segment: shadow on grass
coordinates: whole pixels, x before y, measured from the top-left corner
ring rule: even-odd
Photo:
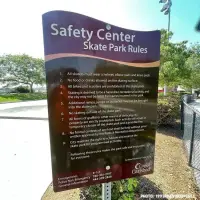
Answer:
[[[163,193],[163,191],[159,188],[158,187],[155,183],[149,180],[148,178],[144,177],[139,177],[138,179],[139,183],[137,188],[136,191],[136,195],[135,200],[145,200],[149,199],[154,200],[161,200],[159,199],[165,200],[169,200],[166,198],[164,198]]]
[[[158,127],[157,130],[158,133],[169,136],[174,137],[181,139],[183,139],[183,131],[181,130],[181,126],[179,122],[177,122],[170,126],[168,125],[163,125]]]

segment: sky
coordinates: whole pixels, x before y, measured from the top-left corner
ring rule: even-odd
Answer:
[[[95,18],[120,27],[136,30],[159,30],[163,28],[167,29],[168,21],[168,17],[161,13],[162,4],[159,4],[159,0],[80,0],[37,0],[7,0],[1,1],[0,22],[0,55],[5,54],[22,54],[24,53],[34,57],[44,58],[43,47],[42,20],[42,14],[52,10],[62,10],[75,12]],[[175,33],[171,41],[176,42],[187,40],[191,43],[200,41],[200,33],[195,32],[195,26],[200,17],[200,0],[172,0],[171,23],[171,31]]]

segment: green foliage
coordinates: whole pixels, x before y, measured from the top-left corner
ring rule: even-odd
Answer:
[[[188,47],[188,43],[187,41],[177,42],[179,43],[174,43],[167,39],[169,35],[170,39],[173,37],[173,33],[171,32],[168,34],[166,30],[161,30],[161,63],[159,81],[159,85],[162,86],[166,85],[172,87],[176,86],[177,85],[181,85],[191,90],[193,88],[200,88],[200,45],[199,43],[193,44]]]
[[[188,77],[182,80],[181,84],[188,88],[200,88],[200,46],[197,42],[197,44],[192,45],[189,50],[191,54],[189,58],[187,58],[186,63],[185,62],[187,68],[189,72]]]
[[[112,182],[112,190],[111,188],[112,194],[112,200],[134,200],[135,196],[135,192],[138,185],[138,180],[135,178],[129,178],[131,179],[127,179],[119,181]],[[94,185],[83,189],[84,198],[88,200],[101,200],[102,198],[102,189],[101,185]]]
[[[180,117],[180,109],[181,95],[177,94],[171,94],[167,96],[160,96],[158,99],[157,116],[157,122],[158,126],[163,125],[168,125],[173,126],[178,118]]]
[[[120,186],[122,189],[120,193],[121,193],[121,198],[120,196],[119,200],[133,200],[135,196],[135,191],[137,187],[138,183],[138,180],[135,178],[131,178],[129,179],[120,181]]]
[[[187,41],[183,41],[178,43],[173,43],[168,40],[168,36],[169,34],[171,39],[173,35],[172,31],[168,34],[166,30],[161,30],[161,58],[160,79],[160,85],[164,85],[173,86],[180,84],[180,80],[184,78],[187,78],[188,76],[189,71],[186,66],[185,63],[187,59],[190,55],[187,48]]]
[[[179,71],[177,68],[174,68],[174,64],[173,61],[166,61],[162,66],[160,70],[160,85],[168,84],[166,85],[171,86],[175,85],[174,84],[177,80],[177,75]]]
[[[33,58],[27,55],[23,54],[24,55],[5,55],[0,57],[0,82],[4,84],[7,84],[7,86],[14,85],[21,85],[19,84],[25,85],[29,87],[31,92],[33,92],[33,84],[43,84],[45,81],[44,65],[44,61],[41,59]]]
[[[30,93],[30,92],[29,88],[22,86],[20,86],[14,89],[16,90],[13,90],[17,93]]]
[[[47,97],[46,93],[20,93],[16,94],[2,95],[0,95],[0,101],[1,103],[12,102],[24,101],[35,100],[42,100],[47,98]]]

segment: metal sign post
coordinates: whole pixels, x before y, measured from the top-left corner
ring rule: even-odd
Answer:
[[[111,182],[107,183],[103,183],[102,186],[102,200],[111,200]]]

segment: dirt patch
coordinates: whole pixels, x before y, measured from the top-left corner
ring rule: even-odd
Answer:
[[[199,200],[200,198],[197,187],[195,186],[193,174],[192,169],[189,167],[183,146],[183,141],[179,137],[175,137],[178,131],[175,130],[171,129],[169,130],[164,130],[158,132],[156,138],[156,144],[155,165],[155,169],[153,174],[144,176],[140,182],[144,187],[139,186],[139,190],[140,194],[157,194],[156,190],[159,189],[159,193],[163,193],[165,195],[191,195],[197,198],[186,198],[189,199],[195,199]],[[178,199],[184,199],[182,198],[175,198]],[[154,183],[153,185],[150,183]],[[148,187],[145,186],[148,185]]]

